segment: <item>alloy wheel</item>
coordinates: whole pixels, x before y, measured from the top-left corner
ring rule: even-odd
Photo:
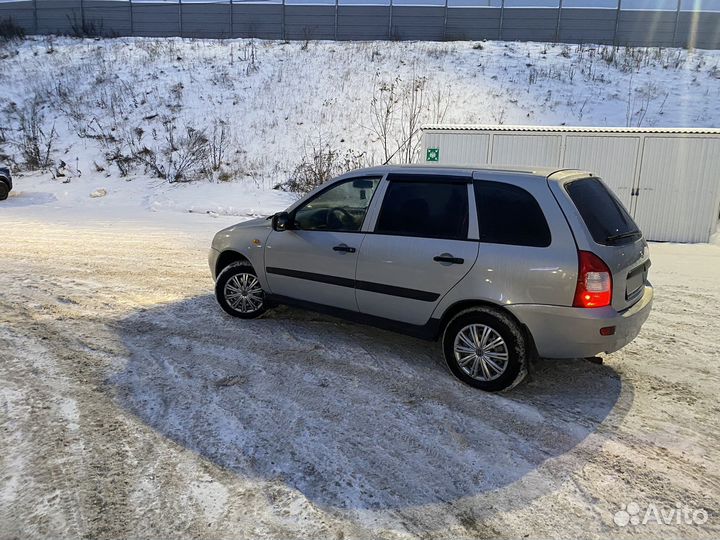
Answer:
[[[483,324],[471,324],[462,328],[456,335],[453,348],[456,361],[463,372],[474,379],[484,382],[492,381],[498,378],[506,371],[509,361],[509,353],[507,345],[501,335],[490,327]]]
[[[245,314],[254,312],[261,309],[264,301],[262,288],[256,276],[249,273],[240,273],[231,277],[226,283],[224,287],[224,296],[228,304],[232,309]]]

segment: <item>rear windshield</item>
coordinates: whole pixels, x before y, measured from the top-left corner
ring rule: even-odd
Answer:
[[[641,233],[633,220],[623,206],[597,178],[586,178],[566,184],[566,190],[577,208],[594,240],[599,244],[612,245],[631,242],[640,237]]]

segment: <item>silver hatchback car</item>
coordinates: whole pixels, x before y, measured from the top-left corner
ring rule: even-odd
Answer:
[[[463,381],[482,390],[495,391],[510,387],[523,377],[528,360],[535,355],[553,358],[585,357],[617,351],[637,336],[651,309],[653,290],[647,279],[650,263],[646,240],[624,207],[599,178],[579,170],[436,168],[409,166],[386,166],[353,171],[328,182],[273,217],[245,222],[216,233],[209,258],[218,302],[227,313],[242,318],[255,318],[276,303],[296,305],[442,342],[445,358],[451,371]]]

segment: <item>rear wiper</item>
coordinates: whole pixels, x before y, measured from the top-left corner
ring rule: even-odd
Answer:
[[[629,238],[634,236],[641,235],[641,233],[638,229],[634,231],[628,232],[607,236],[605,240],[607,242],[612,242],[626,238]]]

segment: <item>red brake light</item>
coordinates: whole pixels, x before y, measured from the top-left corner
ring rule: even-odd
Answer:
[[[579,270],[577,283],[573,305],[574,307],[591,308],[604,307],[610,305],[612,300],[612,277],[609,269],[605,263],[597,256],[591,252],[579,251]]]

